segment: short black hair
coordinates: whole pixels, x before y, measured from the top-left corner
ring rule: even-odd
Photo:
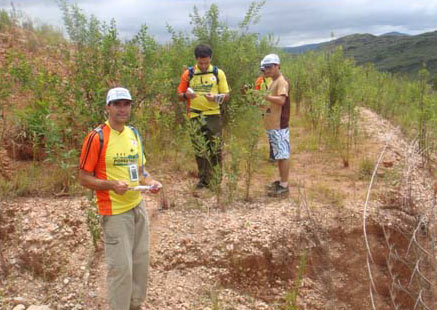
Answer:
[[[196,60],[198,58],[212,57],[212,50],[210,46],[206,44],[200,44],[196,46],[194,52]]]

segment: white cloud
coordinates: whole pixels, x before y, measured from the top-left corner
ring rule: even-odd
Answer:
[[[331,30],[337,37],[354,33],[367,33],[379,34],[392,31],[397,31],[415,34],[437,28],[437,0],[311,0],[268,0],[261,12],[262,17],[260,24],[253,27],[253,31],[263,34],[272,33],[280,38],[280,44],[289,46],[304,43],[318,42],[330,39]],[[149,31],[158,41],[163,42],[169,38],[166,28],[166,24],[173,26],[176,31],[191,32],[189,15],[192,11],[195,4],[201,12],[209,8],[212,3],[216,3],[219,7],[221,18],[227,22],[230,26],[234,26],[243,19],[251,0],[220,0],[216,1],[208,0],[197,1],[193,0],[167,0],[161,1],[141,0],[126,0],[122,1],[108,0],[82,0],[76,1],[87,15],[93,14],[100,20],[108,21],[114,17],[122,37],[131,37],[140,29],[141,24],[147,24]],[[16,8],[33,17],[47,23],[62,25],[62,14],[54,0],[20,0],[14,2]],[[10,9],[10,0],[0,0],[0,8]]]

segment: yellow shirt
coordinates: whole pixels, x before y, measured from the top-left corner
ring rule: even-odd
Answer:
[[[93,172],[97,178],[107,180],[117,180],[128,181],[130,188],[139,185],[139,180],[142,174],[142,167],[145,163],[145,157],[141,145],[140,138],[136,136],[132,129],[126,126],[120,133],[110,127],[107,121],[102,129],[104,138],[103,148],[100,151],[100,146],[99,135],[92,131],[86,138],[82,148],[80,168],[88,172]],[[139,204],[142,198],[140,192],[136,191],[127,191],[123,195],[119,195],[112,191],[105,190],[103,191],[96,191],[97,201],[99,209],[99,214],[106,215],[120,214],[129,210]]]
[[[218,69],[218,84],[217,79],[213,72],[213,67],[211,64],[205,74],[203,73],[195,66],[194,74],[190,81],[189,78],[189,70],[186,70],[181,77],[181,82],[178,88],[178,93],[185,93],[188,87],[192,88],[197,95],[197,97],[189,101],[189,108],[192,109],[202,111],[202,114],[207,115],[213,115],[220,114],[220,109],[219,104],[213,101],[208,101],[204,95],[209,93],[214,94],[224,94],[229,93],[229,89],[225,73],[220,69]],[[199,113],[190,112],[190,118],[199,116]]]

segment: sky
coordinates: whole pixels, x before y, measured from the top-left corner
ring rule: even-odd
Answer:
[[[396,31],[412,35],[437,30],[437,0],[266,0],[261,12],[261,18],[258,24],[251,26],[250,30],[261,35],[272,34],[279,39],[279,46],[296,46],[312,43],[317,43],[330,40],[332,34],[336,38],[355,33],[370,33],[376,35]],[[66,0],[71,4],[76,3],[86,15],[94,15],[101,21],[109,21],[114,17],[121,38],[130,39],[135,35],[143,24],[147,25],[150,34],[159,42],[163,43],[170,39],[166,25],[170,25],[177,31],[191,33],[190,15],[195,5],[202,15],[213,3],[218,5],[220,13],[220,19],[230,27],[236,27],[244,17],[250,4],[251,0],[126,0],[80,0],[74,1]],[[15,8],[23,13],[37,23],[46,23],[63,29],[62,13],[56,0],[12,0]],[[11,10],[11,0],[4,0],[0,0],[0,9]]]

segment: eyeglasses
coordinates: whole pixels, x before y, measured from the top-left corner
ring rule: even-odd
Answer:
[[[275,64],[266,64],[262,66],[266,69],[269,69],[273,67]]]

